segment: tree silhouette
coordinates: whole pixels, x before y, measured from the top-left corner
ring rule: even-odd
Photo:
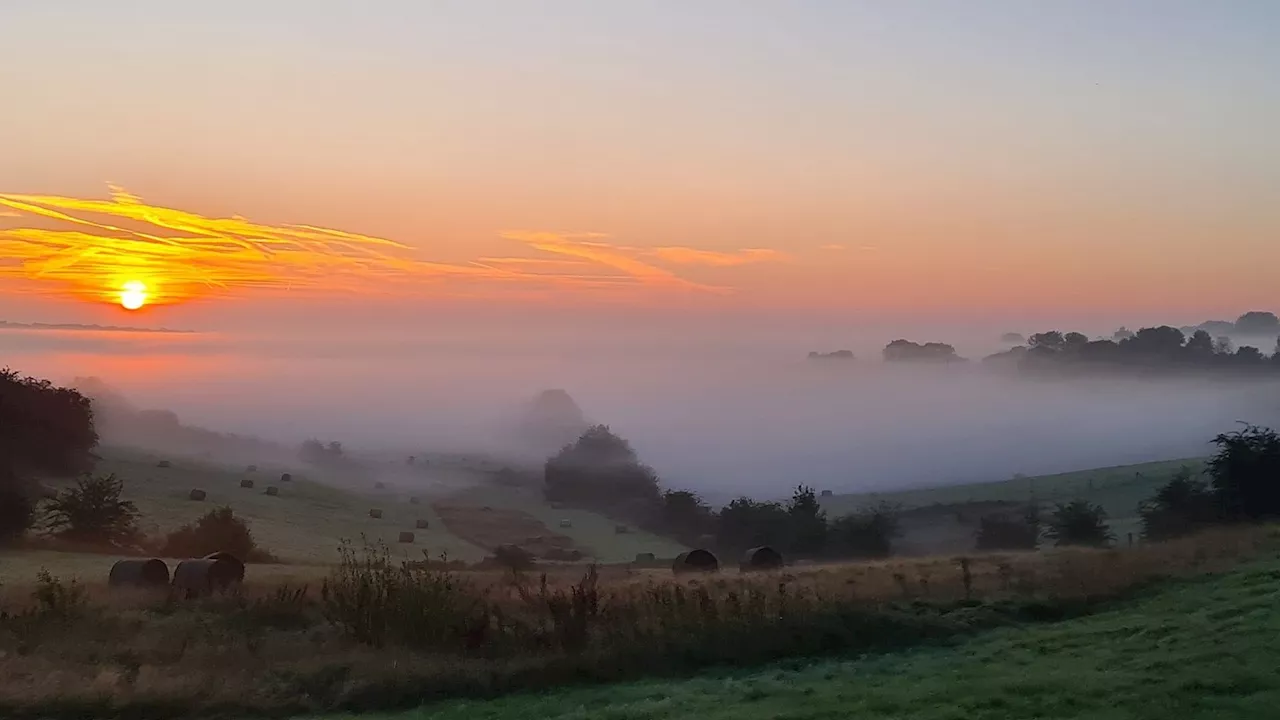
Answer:
[[[930,362],[951,362],[961,360],[953,346],[943,343],[931,342],[922,345],[902,338],[891,342],[883,349],[882,354],[885,361],[892,362],[925,361]]]
[[[1143,504],[1140,510],[1144,539],[1151,541],[1160,541],[1188,535],[1214,522],[1218,516],[1218,504],[1217,499],[1207,483],[1192,478],[1190,470],[1184,467],[1166,484],[1160,488],[1152,499]]]
[[[61,491],[49,503],[47,511],[47,526],[49,531],[62,538],[78,542],[114,545],[125,544],[138,539],[137,521],[140,515],[133,502],[122,500],[123,482],[113,474],[105,476],[87,476],[78,480],[75,486]]]
[[[846,556],[866,558],[887,557],[892,551],[893,540],[901,534],[901,530],[896,509],[886,504],[882,503],[876,506],[842,516],[831,522],[830,535],[833,552]]]
[[[801,485],[797,487],[786,509],[790,524],[790,536],[786,545],[787,551],[797,556],[814,556],[822,553],[826,546],[828,530],[826,515],[818,502],[813,488]]]
[[[1280,319],[1273,312],[1251,311],[1243,314],[1235,321],[1235,329],[1240,333],[1253,335],[1274,334],[1280,331]]]
[[[1230,433],[1219,434],[1213,441],[1218,449],[1208,462],[1207,472],[1225,518],[1235,520],[1254,520],[1280,517],[1280,437],[1271,429],[1247,424],[1243,429]]]
[[[724,550],[741,551],[761,545],[784,547],[790,535],[791,520],[786,508],[775,502],[758,502],[745,497],[733,500],[719,512],[717,543]]]
[[[606,425],[596,425],[584,432],[575,443],[567,446],[547,461],[544,467],[545,496],[548,500],[574,502],[597,508],[610,508],[633,504],[637,501],[656,507],[661,498],[656,475],[652,469],[640,462],[635,452],[627,441],[616,435]]]
[[[1050,515],[1047,525],[1046,536],[1055,541],[1055,545],[1061,546],[1078,545],[1101,547],[1109,546],[1115,539],[1106,523],[1106,511],[1100,506],[1094,505],[1085,500],[1075,500],[1065,504],[1056,504],[1054,512]]]

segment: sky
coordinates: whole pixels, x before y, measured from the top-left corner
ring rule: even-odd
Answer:
[[[223,0],[217,3],[65,0],[0,4],[0,319],[262,331],[297,322],[396,323],[453,313],[508,319],[537,313],[606,322],[623,314],[693,329],[723,322],[917,322],[921,321],[1188,323],[1274,307],[1280,226],[1280,5],[1268,1],[882,2],[703,0],[699,2]],[[143,311],[130,314],[119,306],[127,282],[145,287]]]

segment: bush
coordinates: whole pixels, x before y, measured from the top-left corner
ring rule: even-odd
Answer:
[[[886,557],[892,553],[892,541],[902,533],[895,508],[882,502],[877,506],[837,518],[831,525],[830,531],[831,547],[832,551],[843,556],[866,558]]]
[[[494,562],[514,572],[522,572],[532,569],[536,563],[535,557],[528,551],[516,545],[501,545],[494,550]]]
[[[223,507],[211,511],[196,521],[168,534],[161,547],[160,553],[169,557],[201,557],[216,552],[226,552],[246,561],[271,562],[275,557],[258,547],[247,524],[242,519],[235,517],[231,507]]]
[[[135,542],[139,537],[137,526],[139,512],[131,501],[122,500],[123,482],[113,474],[105,476],[86,476],[79,479],[74,487],[63,490],[49,502],[46,522],[48,530],[61,538],[72,541],[97,544],[120,545]]]
[[[784,547],[790,533],[791,521],[786,509],[776,502],[759,502],[743,497],[732,501],[719,512],[718,531],[716,543],[720,550],[740,552],[753,547],[765,545]]]
[[[1000,515],[985,516],[981,518],[976,537],[977,548],[981,550],[1034,550],[1038,546],[1040,533],[1039,508],[1032,504],[1021,518],[1016,518]]]
[[[1213,441],[1219,449],[1208,463],[1207,471],[1224,518],[1230,520],[1256,520],[1280,517],[1280,437],[1271,429],[1248,425],[1240,431],[1218,435]]]
[[[599,508],[614,508],[638,501],[656,508],[660,499],[657,478],[653,470],[640,462],[635,452],[627,441],[611,432],[607,426],[597,425],[584,432],[575,443],[566,447],[547,461],[544,468],[545,496],[549,501],[567,501]]]
[[[1098,547],[1107,547],[1114,541],[1114,537],[1105,521],[1107,516],[1105,510],[1084,500],[1075,500],[1066,504],[1058,503],[1050,517],[1046,534],[1058,546],[1069,546],[1076,545]]]
[[[1217,499],[1207,483],[1193,479],[1189,469],[1183,468],[1147,502],[1140,509],[1143,529],[1142,534],[1144,539],[1150,541],[1162,541],[1191,534],[1213,523],[1219,516]]]

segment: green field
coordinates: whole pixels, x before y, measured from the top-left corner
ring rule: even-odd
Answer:
[[[888,720],[995,720],[1037,718],[1108,720],[1188,718],[1273,718],[1280,703],[1280,628],[1280,560],[1251,564],[1222,576],[1173,583],[1100,614],[1055,624],[995,631],[953,647],[924,649],[883,656],[810,663],[789,663],[754,673],[702,675],[685,681],[648,682],[511,697],[485,702],[454,702],[392,715],[329,716],[326,720],[491,720],[535,718],[572,719],[824,720],[849,717]]]

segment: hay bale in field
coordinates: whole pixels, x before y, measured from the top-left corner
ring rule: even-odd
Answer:
[[[189,493],[189,500],[196,501],[203,501],[206,499],[207,495],[206,491],[199,489],[192,489]]]
[[[822,490],[820,496],[823,497],[832,497],[833,495],[833,491],[829,490]]]
[[[380,509],[370,509],[368,514],[370,518],[375,519],[381,519],[383,516],[383,511]]]
[[[268,486],[265,491],[265,495],[270,496],[279,496],[279,491],[278,487],[274,486]]]
[[[760,546],[747,550],[740,563],[740,572],[751,572],[777,569],[783,567],[784,559],[780,552],[769,546]]]
[[[163,587],[168,585],[170,581],[170,576],[167,564],[161,560],[153,558],[144,560],[138,559],[119,560],[111,568],[109,574],[109,587],[116,587],[126,586],[131,587],[150,588]]]
[[[208,560],[219,560],[230,564],[235,567],[235,572],[234,576],[236,582],[242,582],[245,576],[245,563],[238,557],[228,552],[223,551],[219,551],[205,556],[203,559]]]
[[[157,468],[168,468],[172,467],[171,461],[166,460],[162,460],[157,463]]]
[[[696,549],[678,555],[673,563],[672,569],[675,574],[680,574],[697,572],[710,573],[719,572],[719,561],[712,552],[704,549]]]
[[[283,482],[291,482],[293,478],[291,474],[286,472],[281,474],[280,481]]]
[[[410,496],[408,500],[409,504],[416,505],[420,504],[420,499],[416,496]]]
[[[625,525],[615,525],[615,534],[627,534],[630,532],[630,528]]]
[[[428,529],[429,525],[428,521],[425,519],[418,519],[415,524],[415,529]]]
[[[559,521],[559,528],[572,528],[573,526],[572,522],[567,519],[563,519]]]
[[[219,559],[193,559],[181,561],[173,572],[172,587],[178,594],[186,599],[192,599],[227,590],[239,581],[237,577],[237,566],[230,561]],[[242,565],[239,570],[242,574]]]
[[[246,478],[240,481],[240,488],[252,489],[254,486],[254,480]]]
[[[640,564],[653,564],[656,560],[656,555],[653,553],[638,553],[635,557],[635,563]]]
[[[404,531],[400,531],[398,538],[399,543],[407,543],[411,544],[414,543],[415,537],[414,532]]]

